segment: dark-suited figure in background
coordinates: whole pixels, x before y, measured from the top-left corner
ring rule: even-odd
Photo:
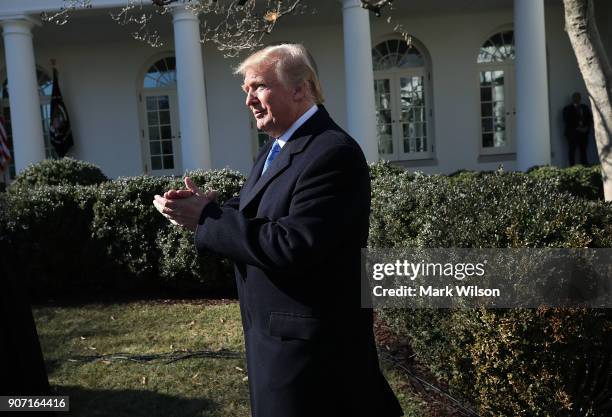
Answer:
[[[51,395],[47,374],[29,299],[25,285],[18,272],[7,267],[5,262],[0,262],[0,395],[4,396],[9,395],[14,397]],[[18,415],[23,417],[32,416],[42,417],[47,416],[55,416],[55,412],[27,411],[1,412],[2,416]],[[8,242],[0,235],[0,253],[8,254]]]
[[[154,203],[160,212],[176,223],[195,231],[195,243],[198,253],[214,252],[234,260],[246,349],[252,416],[257,417],[391,417],[403,415],[400,405],[380,370],[372,327],[372,310],[361,308],[360,287],[360,249],[367,245],[370,204],[370,183],[368,166],[359,145],[332,120],[324,107],[314,62],[302,45],[284,44],[265,48],[246,59],[236,71],[243,76],[247,104],[259,127],[273,138],[261,151],[239,196],[221,206],[214,202],[214,193],[203,193],[186,177],[187,190],[171,191],[156,197]]]
[[[575,92],[572,96],[572,103],[563,109],[564,131],[564,137],[568,140],[569,150],[568,158],[570,166],[575,164],[575,154],[577,149],[579,152],[581,165],[588,165],[587,154],[588,138],[593,126],[593,119],[592,114],[589,108],[586,104],[581,103],[581,93]]]

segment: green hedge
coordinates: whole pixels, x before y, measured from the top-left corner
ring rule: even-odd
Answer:
[[[15,192],[21,190],[28,190],[40,186],[63,185],[96,185],[108,181],[108,179],[98,167],[90,163],[74,159],[67,157],[59,159],[47,159],[39,163],[31,165],[22,171],[14,180],[9,188],[9,192]]]
[[[594,200],[603,199],[603,186],[601,168],[600,164],[587,167],[579,165],[567,168],[561,168],[549,166],[537,167],[530,169],[527,174],[537,179],[552,179],[557,182],[560,189],[568,192],[573,195]]]
[[[590,406],[596,416],[597,405],[589,405],[589,398],[611,392],[596,384],[604,382],[600,373],[612,365],[610,356],[598,356],[612,341],[612,313],[608,310],[570,310],[552,309],[530,310],[477,310],[385,309],[378,311],[395,331],[408,338],[419,360],[436,376],[449,383],[450,389],[477,407],[482,416],[532,416],[589,415],[586,411]],[[371,247],[501,247],[612,247],[612,207],[608,202],[592,201],[559,190],[568,185],[557,177],[497,172],[482,174],[465,173],[454,177],[400,174],[374,177],[370,240]],[[593,374],[597,368],[601,379]]]
[[[603,200],[603,186],[601,169],[600,165],[589,166],[587,167],[579,165],[567,168],[561,168],[549,166],[532,167],[526,174],[519,173],[518,175],[525,175],[530,178],[549,181],[556,186],[557,190],[571,194],[575,196],[591,200]],[[503,173],[503,170],[495,172],[485,171],[476,171],[460,170],[449,175],[451,181],[455,183],[463,183],[475,181],[479,181],[483,178],[492,175]]]
[[[92,207],[96,198],[96,188],[92,186],[48,186],[29,189],[20,189],[4,195],[5,207],[1,228],[3,237],[8,244],[7,252],[3,253],[3,262],[8,263],[8,268],[28,283],[34,297],[77,291],[99,282],[98,266],[96,262],[101,252],[100,247],[91,239],[90,226],[92,219]]]
[[[181,180],[171,177],[139,176],[108,181],[96,186],[64,185],[58,186],[39,186],[28,189],[17,187],[6,193],[0,194],[0,237],[7,248],[5,266],[27,282],[32,294],[36,298],[61,296],[70,293],[90,295],[102,291],[108,293],[114,290],[143,294],[167,289],[207,291],[226,291],[233,287],[229,261],[213,256],[198,258],[193,245],[192,235],[171,224],[152,206],[153,196],[172,188],[184,188]],[[237,172],[226,170],[214,171],[196,171],[189,174],[203,189],[218,189],[220,202],[238,193],[244,178]]]
[[[94,216],[92,227],[93,236],[102,243],[107,250],[108,255],[135,284],[145,286],[152,281],[162,281],[170,285],[180,287],[198,282],[206,285],[208,289],[213,290],[228,284],[228,261],[215,257],[198,258],[192,240],[192,234],[172,225],[156,211],[152,203],[155,194],[161,194],[171,188],[184,188],[181,180],[169,177],[138,176],[138,177],[122,178],[103,184],[99,188],[98,198],[93,208]],[[201,189],[218,189],[220,203],[237,194],[244,180],[238,172],[227,170],[218,171],[198,171],[187,173]]]

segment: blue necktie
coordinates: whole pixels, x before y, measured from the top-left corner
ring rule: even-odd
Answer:
[[[282,148],[277,140],[275,140],[274,144],[269,152],[262,171],[262,175],[265,173],[271,163],[275,158]]]

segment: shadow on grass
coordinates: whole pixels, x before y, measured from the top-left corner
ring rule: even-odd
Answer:
[[[156,417],[220,416],[220,409],[217,403],[207,398],[188,399],[144,390],[109,390],[91,389],[75,386],[52,386],[51,391],[52,395],[69,395],[70,412],[62,415],[94,417],[98,416],[127,417]]]

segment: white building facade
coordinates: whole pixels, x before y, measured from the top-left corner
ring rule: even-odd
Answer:
[[[409,44],[394,28],[395,24],[368,14],[357,0],[303,0],[317,12],[283,19],[265,42],[303,42],[317,62],[327,108],[335,121],[357,139],[369,160],[387,159],[408,169],[432,173],[451,173],[458,170],[495,170],[501,165],[507,170],[524,170],[534,165],[567,165],[567,145],[564,140],[561,112],[575,90],[588,97],[564,26],[562,0],[397,0],[392,19],[411,35]],[[181,175],[186,169],[230,167],[247,174],[258,148],[267,138],[255,130],[240,87],[242,81],[231,73],[240,60],[224,58],[214,45],[199,43],[199,19],[181,7],[155,21],[165,45],[157,49],[132,39],[127,28],[113,23],[107,12],[125,4],[125,0],[92,0],[92,9],[75,11],[64,27],[40,22],[40,12],[58,10],[64,3],[59,0],[1,0],[0,21],[3,42],[0,57],[1,106],[11,134],[13,166],[3,173],[5,182],[28,165],[54,155],[47,138],[52,74],[51,59],[56,61],[63,97],[70,117],[75,143],[67,155],[96,164],[110,177],[138,175]],[[608,54],[612,57],[612,4],[606,0],[596,1],[597,22]],[[593,142],[589,150],[590,163],[597,161]]]

